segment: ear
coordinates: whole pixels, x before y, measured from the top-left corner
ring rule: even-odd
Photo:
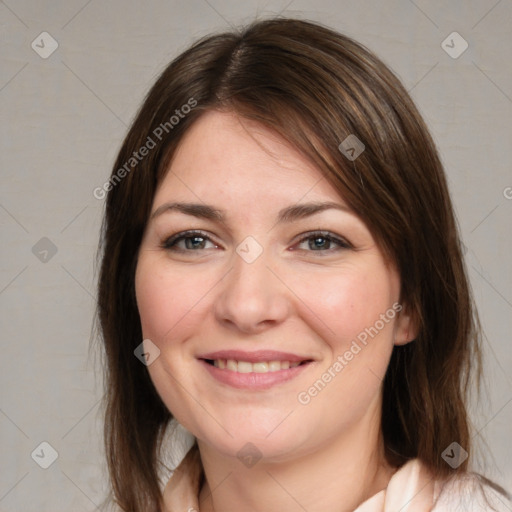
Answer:
[[[395,326],[395,336],[394,345],[404,345],[414,340],[418,336],[419,328],[419,323],[418,316],[408,306],[403,306],[402,310],[399,312]]]

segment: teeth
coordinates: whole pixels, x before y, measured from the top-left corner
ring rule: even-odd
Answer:
[[[269,365],[268,366],[269,371],[273,372],[281,369],[281,363],[278,361],[270,361]]]
[[[228,370],[237,372],[238,370],[238,365],[236,361],[232,360],[227,360],[226,365],[226,367]]]
[[[260,373],[267,373],[269,370],[269,363],[263,362],[257,362],[259,363],[255,363],[251,364],[253,372]]]
[[[238,372],[241,373],[251,373],[253,369],[253,365],[249,362],[239,361],[238,364]]]
[[[299,362],[281,361],[265,361],[253,363],[246,361],[239,361],[233,360],[219,359],[214,361],[214,366],[220,369],[225,369],[240,373],[262,373],[275,372],[281,370],[297,367],[300,363]]]

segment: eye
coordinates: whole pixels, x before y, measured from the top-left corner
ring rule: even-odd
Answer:
[[[181,232],[171,236],[164,241],[161,246],[166,250],[186,252],[195,252],[206,249],[219,247],[212,242],[209,236],[199,231],[187,231],[185,232]],[[206,247],[209,242],[213,247]]]
[[[322,231],[310,233],[299,241],[298,245],[301,250],[317,252],[331,252],[345,249],[349,249],[353,247],[350,243],[343,239],[332,234],[333,233]],[[305,249],[300,247],[304,245],[307,244]]]

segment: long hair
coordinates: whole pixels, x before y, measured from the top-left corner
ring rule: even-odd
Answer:
[[[145,366],[134,356],[134,350],[142,341],[141,325],[135,298],[134,279],[138,251],[156,191],[184,134],[205,110],[229,111],[256,121],[276,132],[316,166],[369,228],[384,254],[395,264],[401,277],[401,301],[418,322],[419,330],[416,339],[403,346],[395,346],[383,385],[382,429],[388,462],[397,466],[417,456],[438,478],[468,471],[468,459],[454,470],[442,459],[442,453],[454,440],[471,454],[471,440],[466,401],[471,382],[482,373],[479,330],[462,255],[457,226],[441,162],[432,139],[415,105],[395,74],[366,48],[349,38],[317,24],[293,19],[273,19],[256,22],[241,31],[205,37],[176,58],[163,72],[146,97],[122,145],[108,183],[102,190],[108,191],[102,230],[98,307],[98,318],[104,344],[106,401],[104,431],[107,460],[115,500],[126,511],[157,512],[161,505],[157,474],[162,436],[172,417],[156,391]],[[347,139],[365,150],[355,159],[346,150]]]

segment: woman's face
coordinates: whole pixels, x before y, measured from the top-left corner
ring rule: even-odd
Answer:
[[[316,168],[286,143],[261,126],[227,113],[207,112],[190,128],[153,200],[152,214],[141,244],[136,275],[136,295],[146,346],[157,346],[161,354],[147,367],[156,389],[172,414],[203,443],[225,455],[237,455],[249,441],[270,461],[299,456],[343,438],[355,428],[370,429],[379,428],[381,384],[395,343],[404,343],[409,321],[399,303],[400,279],[392,265],[388,265],[365,224],[347,206],[341,197]]]

